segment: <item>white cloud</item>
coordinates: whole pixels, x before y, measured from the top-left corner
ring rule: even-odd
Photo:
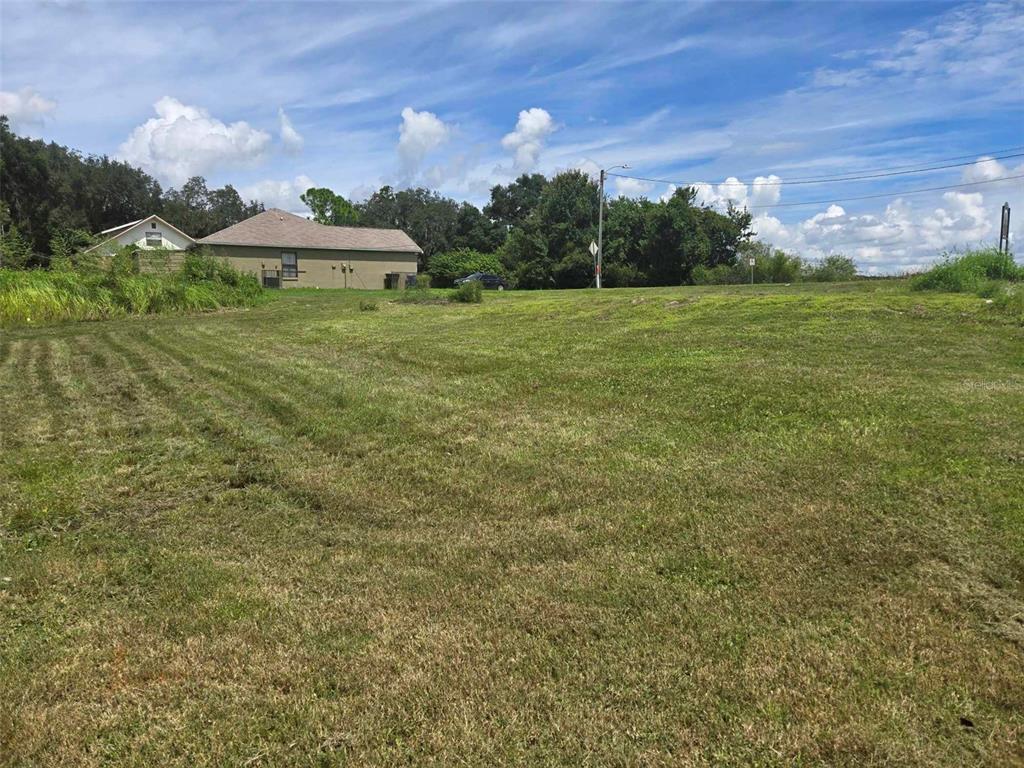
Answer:
[[[748,191],[747,185],[737,178],[730,176],[717,186],[702,182],[692,185],[696,192],[695,202],[699,205],[724,210],[730,202],[739,207],[747,205]]]
[[[57,106],[55,101],[45,98],[33,89],[26,87],[18,91],[0,91],[0,114],[6,115],[10,120],[12,127],[22,127],[26,125],[38,124],[51,115]]]
[[[731,202],[738,206],[746,205],[748,192],[747,185],[741,182],[735,177],[729,177],[723,183],[718,186],[718,196],[725,202]]]
[[[638,197],[646,195],[654,185],[648,182],[636,179],[619,177],[615,179],[617,192],[620,196],[633,197]]]
[[[253,165],[263,158],[271,142],[271,136],[266,132],[252,127],[243,121],[227,124],[213,117],[204,108],[186,105],[171,97],[163,97],[153,105],[157,115],[136,128],[118,150],[119,157],[141,167],[174,184],[180,184],[193,175],[201,175],[219,168]]]
[[[975,163],[964,168],[961,179],[965,182],[989,182],[1006,177],[1024,174],[1024,163],[1011,168],[990,157],[981,157]],[[985,185],[986,190],[1021,187],[1021,179],[1012,179],[1008,181]]]
[[[755,177],[751,188],[750,201],[750,205],[756,206],[763,205],[773,205],[781,199],[782,181],[780,177],[771,173],[768,177],[760,176]]]
[[[550,114],[542,108],[536,107],[520,111],[515,129],[504,136],[501,143],[504,148],[514,152],[514,164],[517,172],[529,172],[535,168],[547,137],[556,130],[555,126]]]
[[[937,208],[929,215],[922,219],[920,229],[925,242],[939,249],[944,244],[949,233],[955,233],[962,241],[977,242],[984,238],[990,227],[985,211],[983,194],[979,192],[969,193],[949,191],[943,194],[943,206]]]
[[[281,141],[286,151],[293,154],[301,153],[304,143],[304,139],[296,130],[288,117],[282,107],[279,111],[279,133]]]
[[[262,180],[243,187],[238,191],[245,201],[254,200],[262,201],[267,208],[277,208],[302,215],[308,215],[308,210],[298,197],[308,189],[316,186],[312,179],[305,175],[300,175],[291,180]]]
[[[593,180],[598,180],[601,168],[596,162],[588,158],[581,158],[570,166],[570,170],[580,170]]]
[[[412,107],[405,107],[401,113],[402,121],[398,146],[398,151],[402,173],[405,181],[410,181],[418,172],[427,154],[444,144],[451,136],[451,128],[434,114],[427,111],[416,112]]]
[[[843,253],[853,257],[862,271],[874,274],[913,271],[923,268],[947,251],[994,243],[1002,197],[982,193],[950,190],[944,193],[937,203],[912,203],[904,199],[897,199],[889,203],[881,213],[850,214],[840,206],[834,204],[794,224],[787,225],[771,214],[763,213],[754,216],[752,227],[758,238],[807,258],[816,259],[832,253]],[[1024,198],[1018,193],[1008,195],[1011,205],[1024,205]]]

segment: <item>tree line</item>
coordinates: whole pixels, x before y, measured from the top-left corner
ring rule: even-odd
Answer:
[[[594,279],[594,261],[587,247],[597,238],[599,189],[586,173],[572,169],[548,178],[541,174],[525,174],[505,185],[494,185],[483,209],[424,188],[400,189],[384,185],[362,202],[351,202],[328,188],[310,188],[300,197],[314,220],[327,225],[400,228],[424,249],[421,267],[441,286],[471,271],[496,271],[521,288],[573,288],[590,286]],[[124,162],[82,154],[59,145],[14,135],[5,117],[0,117],[0,253],[4,266],[43,266],[88,244],[94,233],[156,213],[197,240],[264,210],[263,202],[243,199],[232,185],[210,190],[202,177],[193,177],[177,189],[163,189],[156,179]],[[731,207],[724,213],[699,205],[693,188],[681,188],[662,201],[621,197],[606,202],[604,238],[603,283],[609,287],[675,285],[696,282],[739,281],[746,251],[768,248],[758,259],[773,257],[772,249],[751,239],[751,214]]]
[[[506,185],[493,186],[488,203],[481,209],[468,202],[459,202],[423,188],[395,190],[385,185],[363,202],[352,204],[329,189],[311,189],[302,197],[320,223],[397,228],[404,229],[423,250],[423,267],[439,286],[449,285],[454,278],[473,271],[499,272],[521,288],[574,288],[590,286],[594,279],[594,259],[587,248],[597,238],[599,187],[586,173],[572,169],[549,178],[539,174],[525,174]],[[609,286],[677,285],[690,282],[695,268],[736,264],[738,250],[750,237],[750,213],[732,208],[724,214],[696,204],[696,190],[678,189],[669,199],[658,202],[621,197],[607,202],[605,232],[604,283]]]
[[[191,178],[179,189],[164,190],[156,180],[138,168],[110,158],[85,155],[57,144],[17,136],[11,131],[6,117],[0,116],[0,218],[4,263],[10,267],[22,261],[26,266],[46,266],[51,256],[86,244],[95,233],[156,213],[175,226],[198,239],[264,210],[258,201],[244,201],[231,184],[219,189],[209,189],[202,177]]]

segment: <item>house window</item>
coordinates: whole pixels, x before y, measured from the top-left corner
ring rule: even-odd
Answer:
[[[294,252],[281,252],[282,278],[287,279],[298,279],[298,273],[297,254]]]
[[[151,231],[146,233],[146,245],[149,247],[162,247],[163,244],[162,233],[158,231],[155,232]]]

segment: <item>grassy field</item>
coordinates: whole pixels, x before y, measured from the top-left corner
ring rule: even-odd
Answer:
[[[260,307],[201,316],[147,317],[0,332],[0,760],[6,765],[750,765],[1024,765],[1024,329],[973,296],[911,293],[899,282],[845,286],[733,287],[490,294],[483,305],[396,304],[377,293],[378,311],[359,311],[367,292],[288,292]]]

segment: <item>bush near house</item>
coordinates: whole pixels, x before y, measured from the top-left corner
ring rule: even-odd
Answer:
[[[121,249],[101,265],[79,262],[78,266],[49,270],[26,270],[0,269],[0,326],[36,325],[72,320],[94,320],[122,315],[211,310],[227,307],[250,306],[258,302],[263,291],[255,277],[243,274],[226,263],[202,252],[188,253],[179,268],[167,274],[140,274],[131,249]]]
[[[454,280],[475,272],[482,272],[504,276],[506,271],[495,254],[486,254],[471,249],[463,248],[438,254],[430,258],[427,267],[433,287],[451,287]]]

